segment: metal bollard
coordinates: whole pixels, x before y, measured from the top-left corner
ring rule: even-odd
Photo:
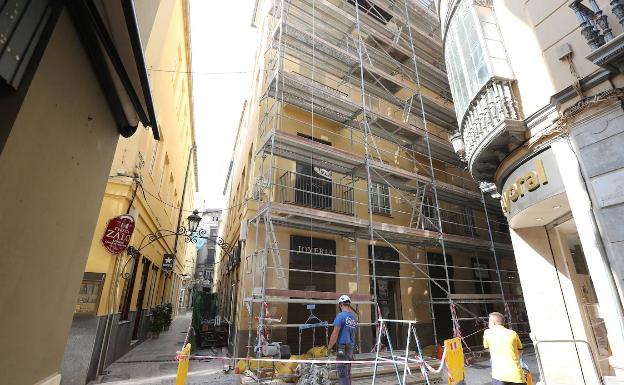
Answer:
[[[188,375],[189,359],[191,351],[191,344],[187,343],[186,345],[178,355],[178,369],[176,379],[176,385],[185,385],[187,376]]]

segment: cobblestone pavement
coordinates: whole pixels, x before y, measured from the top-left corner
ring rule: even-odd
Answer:
[[[192,313],[188,313],[177,317],[173,322],[168,332],[162,333],[158,339],[151,339],[142,343],[107,368],[107,373],[89,384],[128,385],[168,385],[175,384],[177,370],[176,351],[181,350]],[[218,360],[209,361],[191,361],[189,365],[189,374],[185,385],[237,385],[241,383],[237,375],[224,373],[223,361]],[[491,369],[489,360],[483,360],[472,365],[466,369],[466,385],[491,385]],[[537,371],[537,365],[534,353],[528,348],[524,355],[524,360],[533,372],[534,384],[539,378]],[[200,351],[195,354],[212,355],[218,353],[213,351]]]

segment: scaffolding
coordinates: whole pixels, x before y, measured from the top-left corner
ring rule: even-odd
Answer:
[[[339,294],[349,293],[359,315],[357,332],[360,352],[372,351],[378,318],[409,318],[409,332],[418,333],[421,342],[438,345],[449,335],[479,331],[491,310],[505,312],[513,329],[527,333],[528,328],[507,227],[498,203],[484,196],[451,147],[447,136],[457,127],[445,71],[437,18],[431,0],[265,0],[267,13],[259,28],[263,33],[257,104],[258,122],[253,156],[255,213],[245,221],[249,230],[246,252],[241,261],[239,306],[233,321],[237,326],[233,339],[235,356],[261,356],[261,345],[278,333],[283,341],[289,329],[301,336],[302,324],[280,319],[293,307],[334,305]],[[411,298],[411,303],[390,309],[389,291]],[[294,247],[292,236],[288,247],[283,236],[291,232],[310,241]],[[316,238],[340,239],[346,246],[328,246]],[[481,345],[477,338],[464,341],[469,349]],[[462,256],[461,264],[451,257],[456,253]],[[394,333],[402,333],[399,325]]]

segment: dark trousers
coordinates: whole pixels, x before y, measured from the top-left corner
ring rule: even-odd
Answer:
[[[336,364],[337,375],[339,380],[338,383],[340,385],[351,385],[351,364]]]
[[[351,385],[351,363],[342,363],[340,364],[336,364],[336,368],[338,379],[338,385]],[[338,351],[344,354],[337,354],[337,360],[342,361],[349,361],[353,360],[354,356],[353,345],[338,345]]]
[[[524,385],[527,383],[520,383],[501,381],[496,379],[492,379],[492,385]]]

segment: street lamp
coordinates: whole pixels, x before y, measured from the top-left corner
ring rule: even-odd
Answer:
[[[188,229],[190,234],[192,234],[196,232],[200,222],[202,218],[198,215],[198,211],[194,210],[192,214],[188,216],[187,221],[188,219]]]

